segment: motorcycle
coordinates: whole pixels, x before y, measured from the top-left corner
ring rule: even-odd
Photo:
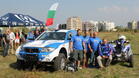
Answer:
[[[113,62],[125,62],[129,63],[129,66],[132,67],[134,66],[133,54],[130,43],[128,42],[130,41],[125,41],[121,39],[117,39],[119,40],[112,41],[110,42],[112,46],[113,50]]]

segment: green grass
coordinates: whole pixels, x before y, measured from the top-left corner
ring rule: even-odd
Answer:
[[[133,52],[134,54],[135,66],[134,68],[130,68],[126,66],[125,67],[123,63],[121,63],[114,65],[110,65],[109,67],[102,70],[94,68],[88,68],[80,70],[74,73],[69,72],[61,71],[50,72],[49,70],[41,71],[36,70],[32,71],[26,71],[28,70],[22,71],[24,70],[18,70],[14,68],[14,64],[16,61],[16,57],[14,55],[10,55],[4,58],[0,55],[0,73],[0,78],[139,78],[139,33],[121,33],[123,34],[127,36],[127,37],[130,41],[132,45]],[[114,32],[110,32],[108,33],[99,33],[99,37],[104,38],[104,37],[109,39],[107,40],[113,40],[117,38],[117,34],[119,33]],[[2,51],[0,51],[0,54],[1,54]]]

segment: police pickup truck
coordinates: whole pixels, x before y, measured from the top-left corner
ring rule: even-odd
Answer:
[[[64,69],[67,58],[69,58],[70,51],[69,48],[69,44],[71,37],[77,34],[78,33],[74,30],[58,30],[56,31],[47,31],[43,32],[40,36],[35,39],[34,41],[28,42],[18,47],[17,51],[16,49],[17,62],[18,66],[21,65],[19,66],[24,66],[28,63],[36,62],[36,63],[40,62],[38,63],[52,64],[55,70],[62,70]]]

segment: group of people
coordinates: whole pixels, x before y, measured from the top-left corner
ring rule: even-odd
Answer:
[[[97,36],[98,33],[96,32],[90,32],[86,31],[84,32],[84,36],[81,35],[82,31],[81,30],[77,30],[77,35],[72,37],[70,42],[71,58],[73,58],[75,60],[75,64],[76,64],[78,68],[83,68],[81,67],[85,68],[90,66],[88,65],[95,66],[99,66],[101,68],[105,67],[103,66],[107,66],[111,63],[112,59],[112,52],[113,52],[111,47],[110,44],[109,44],[107,39],[102,39],[102,40],[98,37]],[[103,64],[103,59],[106,60],[105,64]]]
[[[15,54],[15,50],[17,49],[19,45],[29,41],[32,39],[34,40],[36,38],[43,32],[45,31],[45,28],[44,27],[38,28],[40,27],[36,27],[35,30],[32,30],[28,33],[27,34],[23,32],[16,29],[15,28],[15,32],[14,32],[10,29],[6,29],[4,33],[2,35],[1,42],[1,46],[3,49],[3,57],[7,56],[9,54]]]
[[[42,33],[47,30],[44,28],[46,27],[43,27],[39,28],[41,27],[36,27],[35,30],[31,30],[27,35],[27,36],[26,40],[29,41],[31,41],[35,39]]]
[[[8,55],[8,53],[11,54],[9,53],[14,54],[14,51],[16,47],[18,46],[20,42],[20,38],[24,37],[22,35],[24,34],[21,35],[22,32],[20,32],[17,30],[15,30],[15,33],[13,32],[9,29],[6,29],[8,30],[4,30],[6,31],[2,34],[1,45],[3,49],[3,55],[4,57]],[[19,34],[20,34],[20,35],[19,36]],[[9,51],[10,50],[12,51]],[[14,48],[14,47],[15,47],[15,48]]]
[[[77,30],[77,35],[73,36],[72,37],[70,41],[70,45],[71,57],[72,58],[75,60],[75,64],[78,66],[76,67],[83,68],[81,67],[85,68],[91,66],[99,66],[101,68],[109,66],[112,60],[112,56],[113,50],[111,45],[109,44],[107,39],[106,38],[102,39],[101,40],[98,36],[97,38],[98,33],[96,32],[86,31],[84,32],[84,36],[82,36],[82,32],[79,28],[79,30]],[[15,51],[19,45],[25,43],[27,41],[33,40],[37,38],[39,35],[45,31],[47,30],[43,27],[41,28],[36,27],[35,30],[31,30],[27,35],[23,32],[19,32],[18,30],[15,30],[15,32],[13,32],[9,29],[7,29],[3,35],[2,39],[1,40],[1,46],[2,46],[4,50],[3,51],[3,55],[4,57],[8,55],[11,52],[11,54],[15,54]],[[11,48],[11,51],[8,51],[10,50]],[[105,61],[105,63],[102,62]]]

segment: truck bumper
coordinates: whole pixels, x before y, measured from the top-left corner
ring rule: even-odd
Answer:
[[[32,53],[22,52],[18,52],[20,53],[16,55],[17,57],[17,59],[22,60],[29,61],[33,61],[46,62],[51,62],[52,61],[52,57],[51,59],[50,56],[51,52],[41,53]]]

